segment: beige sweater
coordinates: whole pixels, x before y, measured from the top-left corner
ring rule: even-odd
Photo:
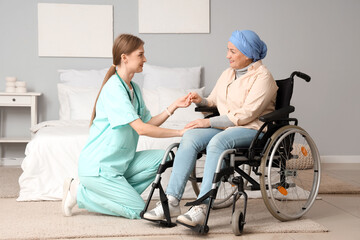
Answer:
[[[261,60],[256,62],[249,68],[247,73],[235,80],[235,69],[229,68],[222,73],[210,95],[207,99],[209,106],[217,106],[220,115],[227,115],[230,120],[237,126],[254,129],[258,130],[261,126],[262,122],[258,120],[259,117],[270,112],[274,111],[275,107],[276,95],[278,88],[269,70],[262,64]]]

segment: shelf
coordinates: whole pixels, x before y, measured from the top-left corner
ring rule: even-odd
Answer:
[[[0,143],[26,143],[30,142],[31,138],[29,137],[18,138],[14,137],[7,137],[5,138],[0,138]]]

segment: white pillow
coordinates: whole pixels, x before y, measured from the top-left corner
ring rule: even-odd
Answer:
[[[203,88],[193,89],[183,90],[185,89],[176,89],[160,87],[157,89],[159,97],[159,108],[160,112],[165,110],[166,106],[167,107],[177,99],[189,93],[190,92],[197,92],[202,98],[204,91],[204,86]],[[195,109],[196,105],[192,103],[189,107],[185,108],[178,108],[171,117],[169,117],[167,121],[170,122],[189,122],[201,118],[199,119],[204,118],[204,115],[200,112],[195,112]]]
[[[68,85],[80,87],[85,87],[89,88],[94,87],[99,88],[101,85],[103,81],[108,70],[109,69],[93,70],[79,70],[70,69],[66,70],[57,70],[60,74],[60,82]]]
[[[71,86],[64,84],[57,84],[58,89],[59,107],[59,119],[62,120],[81,120],[79,119],[90,120],[91,114],[99,88],[84,88]],[[90,116],[88,115],[90,111]]]
[[[70,120],[70,107],[67,91],[70,86],[64,85],[66,84],[59,84],[61,83],[57,84],[58,91],[59,109],[59,119],[62,120]]]
[[[159,104],[159,98],[158,91],[155,89],[148,89],[144,88],[142,89],[143,97],[144,101],[146,106],[150,112],[152,116],[158,115],[160,113]]]
[[[98,93],[98,89],[92,88],[88,89],[84,89],[72,91],[69,91],[68,94],[70,106],[70,116],[71,120],[90,120],[95,102]]]
[[[170,68],[145,64],[144,65],[143,70],[144,80],[143,84],[143,88],[150,89],[155,89],[159,87],[173,88],[184,89],[196,89],[200,87],[200,83],[201,67],[181,68]]]

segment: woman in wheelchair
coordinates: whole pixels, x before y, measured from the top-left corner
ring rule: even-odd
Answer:
[[[202,204],[193,207],[181,216],[179,202],[182,197],[186,183],[195,164],[198,153],[206,149],[206,158],[202,183],[198,200],[211,190],[213,177],[221,154],[227,149],[242,147],[248,147],[262,125],[259,119],[260,116],[274,111],[277,91],[278,87],[271,73],[261,61],[266,56],[267,46],[254,31],[247,30],[233,32],[227,44],[227,58],[231,66],[222,73],[215,86],[208,98],[202,98],[196,93],[191,93],[191,101],[200,106],[217,107],[220,116],[203,119],[199,119],[189,123],[185,128],[194,128],[184,133],[175,157],[173,168],[166,192],[169,202],[170,217],[178,216],[177,221],[186,225],[193,226],[204,223],[208,199],[204,200]],[[162,206],[158,204],[155,208],[144,213],[144,218],[151,220],[160,220],[165,218]]]

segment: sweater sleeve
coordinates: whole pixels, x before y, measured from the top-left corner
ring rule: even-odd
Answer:
[[[210,118],[210,124],[212,128],[220,128],[222,129],[234,126],[236,125],[231,121],[230,120],[227,115],[221,115],[223,116],[218,116]]]
[[[202,98],[201,102],[196,104],[199,108],[200,107],[203,106],[201,107],[208,106],[208,102],[206,98]]]

